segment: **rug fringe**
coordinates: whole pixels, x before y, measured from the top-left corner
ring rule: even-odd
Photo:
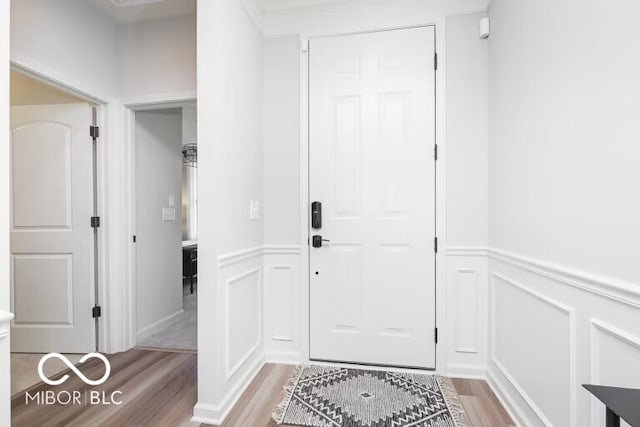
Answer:
[[[273,409],[272,413],[272,417],[278,425],[282,424],[285,415],[297,383],[304,370],[304,366],[298,364],[294,369],[288,380],[283,387],[282,395],[280,400],[277,406]]]
[[[436,380],[442,392],[445,402],[454,421],[456,427],[467,427],[466,420],[466,413],[453,384],[448,377],[435,376]]]

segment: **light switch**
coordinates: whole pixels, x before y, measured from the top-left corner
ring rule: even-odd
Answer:
[[[170,195],[169,198],[168,206],[171,208],[174,208],[175,206],[175,197],[174,195]]]
[[[249,219],[252,220],[259,220],[260,218],[260,205],[259,201],[251,200],[250,202],[250,206]]]
[[[176,209],[174,208],[163,208],[162,211],[162,220],[165,221],[175,221],[176,219]]]

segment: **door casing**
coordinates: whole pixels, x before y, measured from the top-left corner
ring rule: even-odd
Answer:
[[[447,343],[446,318],[446,207],[446,175],[445,164],[446,160],[445,127],[445,91],[446,85],[445,19],[441,18],[425,24],[405,27],[393,27],[373,29],[364,33],[433,26],[435,31],[436,50],[438,57],[438,66],[435,84],[436,101],[435,112],[436,135],[435,140],[438,145],[438,158],[436,166],[436,234],[438,238],[438,252],[436,256],[436,326],[438,330],[438,342],[436,346],[436,373],[441,374],[446,373],[446,353]],[[334,34],[305,34],[300,37],[300,152],[300,235],[301,331],[301,363],[310,363],[310,249],[310,228],[309,161],[309,56],[308,47],[310,38],[326,36],[336,36],[363,33],[361,32]],[[360,366],[348,363],[338,363],[342,366]],[[322,363],[331,365],[336,363]]]

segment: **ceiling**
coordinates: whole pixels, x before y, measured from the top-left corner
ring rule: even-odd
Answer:
[[[196,14],[196,0],[86,0],[95,6],[98,10],[118,23],[131,23],[191,15]]]
[[[386,0],[256,0],[263,12],[275,12],[296,9],[314,9],[330,7],[335,7],[380,2]]]

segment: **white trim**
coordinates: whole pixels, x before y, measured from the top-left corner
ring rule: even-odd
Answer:
[[[214,405],[205,403],[197,402],[194,408],[194,414],[191,420],[193,422],[216,425],[222,425],[229,413],[237,403],[239,399],[261,370],[265,363],[265,359],[263,355],[255,361],[247,371],[245,375],[237,381],[235,386],[226,394],[219,405]]]
[[[238,263],[244,261],[261,256],[263,252],[263,248],[264,247],[260,246],[253,247],[220,255],[217,260],[217,264],[218,268],[224,268]]]
[[[447,366],[446,376],[452,378],[477,379],[482,380],[486,380],[487,376],[487,368],[485,365],[467,364],[460,364],[452,363]]]
[[[124,168],[124,184],[126,194],[122,197],[125,201],[123,211],[127,213],[124,222],[127,231],[126,238],[127,246],[124,263],[126,282],[118,285],[118,289],[114,286],[109,289],[109,295],[113,295],[117,292],[121,293],[120,303],[123,314],[121,318],[110,319],[109,325],[112,329],[122,331],[123,337],[120,341],[120,345],[116,347],[118,351],[125,351],[137,345],[137,259],[136,244],[132,242],[132,236],[137,235],[136,212],[136,176],[135,112],[155,109],[178,108],[193,105],[197,102],[196,97],[196,92],[189,91],[171,93],[148,95],[121,100],[122,128],[124,140],[123,150],[126,161]],[[107,351],[112,351],[113,347],[106,347]]]
[[[143,340],[166,328],[170,324],[176,320],[184,314],[184,310],[180,309],[174,313],[167,316],[155,322],[150,325],[139,330],[136,334],[136,338],[138,343]]]
[[[488,369],[486,379],[487,383],[500,403],[501,404],[517,427],[523,427],[532,426],[533,424],[524,413],[521,407],[516,402],[512,395],[508,392],[506,390],[502,383],[497,379],[491,369]]]
[[[12,53],[10,62],[11,68],[23,74],[68,93],[70,93],[92,104],[107,104],[111,98],[95,88],[87,87],[71,78],[53,70],[25,56],[16,53]]]
[[[632,283],[617,278],[598,275],[582,270],[574,269],[503,250],[492,248],[489,251],[490,256],[494,259],[505,262],[520,268],[568,285],[636,307],[640,307],[640,287]]]
[[[262,248],[264,255],[299,255],[301,252],[300,246],[296,245],[264,245]]]
[[[301,357],[300,352],[273,351],[268,351],[268,349],[265,353],[266,363],[276,364],[293,365],[299,365],[301,362]]]
[[[454,257],[458,256],[462,257],[479,256],[489,256],[489,251],[487,247],[480,247],[470,246],[468,247],[449,247],[444,250],[446,256],[450,256]]]
[[[309,216],[308,211],[309,201],[309,135],[308,122],[309,54],[307,49],[309,36],[302,34],[300,38],[300,201],[300,247],[301,261],[300,265],[301,279],[301,350],[302,360],[306,363],[310,362],[309,353],[310,340],[309,331],[309,290],[310,286],[309,267]],[[378,31],[433,26],[435,34],[435,50],[438,55],[438,69],[436,73],[435,92],[436,102],[435,115],[436,134],[435,141],[438,145],[438,159],[436,163],[436,234],[441,248],[446,247],[446,91],[446,18],[439,18],[419,25],[404,27],[382,28],[371,29],[363,33]],[[441,330],[446,330],[446,257],[437,252],[435,256],[436,268],[436,299],[435,304],[436,326]],[[442,333],[435,348],[436,373],[442,374],[446,371],[447,343],[447,333]]]
[[[550,279],[609,299],[629,305],[636,308],[640,308],[640,287],[626,280],[608,276],[600,275],[584,270],[570,268],[501,249],[486,247],[468,246],[470,247],[450,247],[445,250],[447,256],[486,256],[494,260],[500,261],[505,263]]]
[[[308,147],[309,137],[308,97],[309,75],[309,38],[301,35],[300,43],[299,94],[299,109],[300,113],[299,122],[300,141],[299,146],[299,173],[300,191],[299,195],[300,209],[300,242],[299,246],[301,250],[300,265],[300,320],[301,332],[300,336],[301,356],[303,363],[309,363],[309,350],[310,346],[309,327],[310,282],[309,269],[309,191],[309,151]]]
[[[180,92],[160,93],[156,94],[139,96],[124,98],[120,100],[121,104],[130,109],[136,111],[151,110],[169,108],[178,108],[186,106],[195,105],[197,102],[197,91],[182,91]]]

